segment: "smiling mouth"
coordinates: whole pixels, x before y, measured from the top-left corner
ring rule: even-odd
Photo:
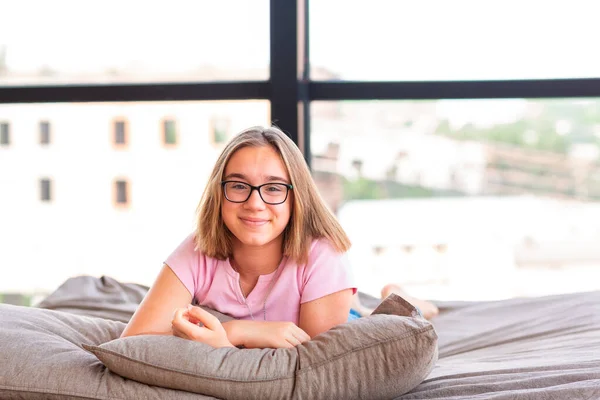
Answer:
[[[268,221],[269,220],[259,219],[252,219],[240,218],[240,219],[245,225],[255,227],[265,225]]]

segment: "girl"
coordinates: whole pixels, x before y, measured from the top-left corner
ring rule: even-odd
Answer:
[[[197,210],[197,228],[166,260],[155,282],[124,330],[122,337],[143,334],[169,334],[206,343],[214,347],[241,346],[248,348],[293,347],[348,320],[352,299],[356,291],[345,254],[350,246],[350,241],[319,195],[303,156],[293,141],[277,128],[256,127],[245,130],[229,142],[216,162]],[[221,324],[212,314],[189,304],[195,299],[199,304],[229,315],[237,319]]]

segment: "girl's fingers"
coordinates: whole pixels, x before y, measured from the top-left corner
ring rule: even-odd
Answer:
[[[190,317],[196,319],[209,329],[213,331],[219,331],[224,329],[220,321],[213,315],[199,307],[189,305],[188,310]]]
[[[201,341],[206,339],[210,331],[207,328],[201,327],[186,320],[180,320],[173,323],[174,331],[178,331],[181,335],[178,336],[192,340],[198,341],[199,340]]]
[[[173,323],[177,320],[184,319],[188,312],[186,308],[176,308],[173,315],[172,322]]]
[[[297,330],[294,331],[294,336],[302,343],[303,343],[312,339],[311,338],[305,331],[298,327],[297,326]]]
[[[177,328],[173,326],[172,329],[173,335],[177,337],[179,337],[185,339],[190,339],[187,336],[180,332]]]
[[[297,346],[301,344],[301,341],[297,338],[295,336],[291,335],[290,337],[286,338],[286,341],[293,347]]]

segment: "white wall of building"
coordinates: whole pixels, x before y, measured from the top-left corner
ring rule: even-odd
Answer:
[[[81,274],[109,275],[123,281],[150,284],[167,256],[194,227],[194,213],[212,166],[222,147],[211,142],[211,119],[216,117],[230,118],[230,135],[252,125],[269,125],[269,106],[264,100],[239,102],[215,102],[6,105],[0,106],[0,121],[10,122],[11,144],[0,149],[0,292],[47,292],[54,289],[68,277]],[[123,209],[113,206],[113,180],[126,177],[130,184],[131,205]],[[115,149],[113,142],[113,119],[122,116],[129,122],[129,145],[124,149]],[[165,116],[175,118],[178,128],[178,145],[172,149],[162,145],[162,120]],[[39,180],[45,177],[52,179],[52,202],[40,202]],[[51,123],[51,144],[39,145],[39,124],[43,119]]]
[[[339,220],[353,243],[349,258],[361,290],[377,296],[385,283],[400,283],[411,293],[421,297],[442,300],[490,300],[520,296],[530,296],[600,289],[600,228],[589,221],[600,221],[600,204],[570,202],[526,196],[511,197],[478,197],[389,200],[357,200],[346,203],[339,209]]]

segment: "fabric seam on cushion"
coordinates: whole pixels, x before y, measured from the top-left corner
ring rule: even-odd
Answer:
[[[206,375],[196,374],[186,371],[169,368],[154,364],[144,361],[137,360],[119,353],[96,346],[93,346],[95,351],[103,352],[110,355],[116,356],[120,358],[125,359],[129,361],[138,363],[152,367],[160,370],[167,371],[184,374],[188,376],[196,377],[227,382],[248,383],[278,381],[290,379],[294,379],[295,375],[278,377],[278,378],[261,379],[249,380],[243,380],[223,378]],[[85,346],[92,347],[87,345]],[[110,368],[106,367],[110,370]]]
[[[392,338],[372,344],[348,351],[335,357],[325,360],[317,364],[312,365],[305,368],[302,368],[297,371],[296,375],[303,373],[303,371],[311,371],[338,359],[343,358],[354,353],[362,351],[382,344],[386,344],[406,339],[406,338],[415,336],[421,333],[424,333],[434,329],[435,328],[431,325],[419,329],[418,331],[406,333],[400,337],[396,337]]]

